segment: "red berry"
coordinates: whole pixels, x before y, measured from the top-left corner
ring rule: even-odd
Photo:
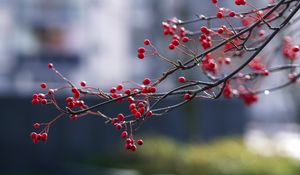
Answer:
[[[299,52],[300,49],[299,46],[293,46],[292,51],[295,52]]]
[[[47,84],[46,83],[42,83],[41,82],[40,87],[43,89],[47,88]]]
[[[175,45],[173,44],[169,44],[168,48],[171,50],[175,49]]]
[[[32,99],[37,99],[38,98],[38,94],[33,94],[32,97]]]
[[[139,48],[138,49],[138,53],[145,53],[145,48],[141,47]]]
[[[118,131],[119,130],[122,128],[122,125],[118,123],[118,124],[115,125],[115,127]]]
[[[183,37],[182,40],[182,42],[186,43],[189,42],[189,38],[187,37]]]
[[[82,87],[86,87],[87,83],[85,81],[81,81],[80,84]]]
[[[45,103],[46,105],[48,101],[47,100],[47,99],[42,99],[41,102],[41,104],[45,105]]]
[[[140,59],[141,59],[145,58],[145,54],[143,53],[138,53],[137,57]]]
[[[38,99],[34,99],[30,102],[33,104],[38,104],[39,102],[39,100]]]
[[[127,144],[133,144],[134,143],[133,139],[129,138],[127,138],[126,141]]]
[[[131,148],[131,149],[134,153],[137,149],[136,145],[132,145]]]
[[[145,85],[149,85],[151,83],[151,79],[147,78],[146,77],[143,81],[144,86]]]
[[[37,135],[39,135],[35,132],[32,132],[30,135],[31,138],[35,140],[37,139]]]
[[[142,116],[140,112],[137,112],[134,114],[136,118],[140,118]]]
[[[185,101],[186,100],[190,100],[191,99],[191,95],[189,93],[185,93],[184,96]]]
[[[180,44],[178,39],[173,39],[171,43],[176,46],[178,46]]]
[[[38,96],[38,98],[43,99],[45,98],[45,94],[41,93],[39,93]]]
[[[126,150],[130,150],[133,145],[130,143],[125,143],[125,148]]]
[[[72,88],[72,91],[75,98],[78,99],[80,96],[80,91],[76,88]]]
[[[144,107],[140,107],[138,111],[142,114],[145,112],[145,108]]]
[[[213,62],[210,62],[208,65],[210,69],[214,69],[216,66],[217,65]]]
[[[117,89],[114,87],[113,86],[110,90],[111,93],[116,93]]]
[[[146,114],[147,117],[151,117],[153,114],[153,112],[152,111],[148,111]]]
[[[144,45],[150,45],[150,40],[149,39],[145,39],[144,41]]]
[[[111,122],[114,124],[118,122],[118,119],[116,118],[112,118]]]
[[[82,107],[85,105],[84,101],[80,100],[78,103],[79,106]]]
[[[130,96],[131,97],[127,97],[129,98],[127,99],[129,103],[132,103],[136,100],[134,98]]]
[[[145,107],[144,103],[142,102],[141,101],[138,105],[138,107],[143,108],[141,107]]]
[[[148,93],[148,88],[147,87],[143,87],[141,90],[142,93]]]
[[[217,32],[220,34],[222,34],[224,31],[224,29],[222,28],[218,28]]]
[[[131,112],[134,116],[138,111],[137,109],[132,109]]]
[[[54,89],[49,89],[48,92],[49,95],[55,94],[53,93],[55,92]]]
[[[77,115],[71,115],[70,118],[71,120],[75,120],[79,118],[78,117]]]
[[[230,11],[229,14],[230,17],[234,17],[236,15],[234,11]]]
[[[53,68],[53,64],[51,63],[49,63],[48,66],[49,69],[52,69]]]
[[[246,0],[235,0],[235,4],[238,5],[245,5],[246,4]]]
[[[118,94],[114,93],[112,94],[111,95],[112,98],[117,98],[118,96]]]
[[[132,103],[129,105],[129,109],[134,110],[132,109],[136,109],[136,104],[134,103]]]
[[[271,73],[267,70],[264,70],[263,73],[264,76],[267,76]]]
[[[218,12],[216,16],[218,17],[216,18],[223,18],[224,14],[223,16],[223,12]]]
[[[69,103],[74,101],[74,98],[72,97],[67,97],[66,99],[66,103],[67,101]]]
[[[36,123],[32,126],[36,129],[38,129],[40,126],[40,124],[38,123]]]
[[[40,140],[45,141],[47,140],[48,136],[48,134],[46,133],[42,133],[41,136]]]
[[[178,78],[178,81],[181,83],[185,83],[186,82],[186,78],[182,76]]]
[[[217,3],[217,0],[212,0],[212,3],[215,4]]]
[[[154,93],[156,92],[156,87],[152,86],[154,87],[149,87],[148,90],[149,92]]]
[[[144,143],[142,139],[138,139],[137,142],[138,145],[143,145],[143,143]]]
[[[123,138],[127,138],[128,136],[128,135],[127,131],[123,131],[121,134],[122,139]]]
[[[130,89],[126,89],[124,92],[125,94],[130,95],[131,94],[131,90]]]
[[[123,85],[122,84],[118,84],[116,88],[119,92],[120,91],[123,89]]]
[[[200,30],[202,33],[209,34],[209,31],[207,27],[206,26],[202,26]]]
[[[123,121],[125,117],[124,116],[121,112],[120,115],[119,113],[117,117],[119,121]]]

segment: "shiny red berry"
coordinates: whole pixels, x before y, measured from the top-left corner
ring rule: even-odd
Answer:
[[[144,41],[144,45],[150,45],[150,40],[149,39],[145,39]]]
[[[48,92],[49,96],[50,95],[54,94],[55,90],[53,89],[49,89]]]
[[[140,47],[139,49],[138,47],[138,53],[145,53],[145,48],[144,47]]]
[[[187,82],[186,81],[186,78],[182,76],[178,78],[178,82],[183,83]]]
[[[39,135],[35,132],[32,132],[30,135],[31,138],[33,139],[37,139],[37,135]]]
[[[118,124],[115,125],[115,128],[119,130],[122,128],[122,125],[118,123]]]
[[[224,14],[223,16],[223,12],[218,12],[216,16],[218,17],[216,18],[223,18]]]
[[[128,135],[127,131],[123,131],[121,134],[122,139],[123,138],[127,138],[128,136]]]
[[[34,99],[30,102],[33,104],[34,104],[34,105],[39,103],[39,100],[38,99]]]
[[[132,145],[131,148],[131,149],[134,153],[137,149],[136,145]]]
[[[139,112],[136,112],[135,115],[136,118],[139,118],[143,115]]]
[[[41,104],[45,105],[45,103],[46,105],[48,101],[47,100],[47,99],[42,99],[41,102]]]
[[[191,99],[191,95],[189,93],[185,93],[184,96],[185,101],[186,100],[190,100]]]
[[[145,54],[143,53],[138,53],[137,57],[140,59],[141,59],[145,58]]]
[[[119,121],[123,121],[125,117],[124,116],[121,112],[120,115],[119,113],[117,117]]]
[[[46,133],[42,133],[40,139],[40,140],[45,141],[47,141],[48,137],[48,134]]]
[[[144,86],[145,85],[149,85],[151,83],[151,79],[147,78],[146,77],[143,81]]]
[[[49,63],[48,66],[49,69],[52,69],[53,68],[53,64],[51,63]]]
[[[40,126],[40,124],[38,123],[36,123],[32,126],[36,129],[38,129]]]
[[[120,91],[123,89],[123,85],[122,84],[118,84],[116,88],[119,92]]]
[[[110,90],[111,93],[116,93],[117,89],[118,88],[112,87]]]
[[[156,87],[153,86],[148,88],[148,92],[153,93],[157,92],[156,91]]]
[[[189,42],[189,38],[187,37],[183,37],[182,40],[182,42],[186,43]]]
[[[174,39],[173,39],[171,43],[176,46],[178,46],[180,44],[179,41],[180,40]]]
[[[124,92],[125,94],[130,95],[131,94],[131,90],[130,89],[126,89]]]
[[[47,88],[47,84],[46,83],[42,83],[41,82],[40,87],[43,89]]]
[[[292,51],[295,52],[299,52],[300,49],[299,46],[293,46]]]
[[[153,112],[152,111],[148,111],[146,114],[147,117],[149,117],[153,116]]]
[[[74,120],[78,119],[78,115],[71,115],[70,118],[72,120]]]
[[[134,103],[132,103],[129,105],[129,109],[134,110],[132,109],[136,109],[136,104]]]
[[[143,143],[144,143],[142,139],[138,139],[137,142],[138,145],[143,145]]]
[[[87,83],[85,81],[81,81],[80,84],[82,87],[86,87]]]
[[[237,14],[233,11],[230,11],[228,15],[231,17],[233,17]]]
[[[37,99],[38,98],[38,94],[33,94],[32,97],[32,99]]]
[[[171,50],[175,49],[175,45],[173,44],[169,44],[168,48]]]

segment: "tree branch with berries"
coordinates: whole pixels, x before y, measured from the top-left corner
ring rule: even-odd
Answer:
[[[144,39],[143,46],[137,49],[137,58],[147,62],[147,59],[156,59],[169,67],[162,72],[161,76],[154,78],[145,78],[141,81],[124,81],[108,90],[88,86],[87,82],[81,81],[78,85],[65,78],[51,63],[47,64],[49,69],[65,82],[65,86],[50,89],[46,83],[41,83],[40,87],[47,92],[32,94],[32,104],[37,104],[54,106],[58,113],[51,121],[43,123],[34,123],[34,128],[38,131],[30,133],[34,143],[47,140],[50,127],[55,122],[64,117],[68,117],[72,120],[89,116],[96,116],[103,119],[107,124],[111,125],[121,132],[121,137],[125,139],[125,148],[128,150],[137,151],[137,145],[143,145],[143,139],[133,137],[135,133],[147,120],[164,115],[173,110],[178,108],[195,99],[218,99],[222,97],[229,99],[239,98],[247,105],[251,105],[259,101],[259,94],[268,94],[273,91],[278,90],[296,83],[300,76],[299,70],[300,66],[297,62],[299,45],[289,34],[281,38],[280,33],[285,34],[297,21],[296,14],[299,10],[300,4],[299,0],[274,0],[264,7],[260,8],[245,0],[235,0],[236,9],[220,7],[217,0],[212,0],[211,4],[217,9],[215,15],[211,16],[197,15],[196,18],[184,21],[177,18],[173,18],[162,23],[163,33],[169,42],[166,48],[157,48],[150,40]],[[176,75],[184,74],[182,72],[199,75],[197,80],[182,75],[177,77],[178,81],[175,88],[165,91],[161,90],[167,79],[172,79]],[[275,76],[276,73],[283,73],[286,78],[283,83],[270,87],[263,87],[262,84],[267,77]],[[109,104],[114,105],[126,104],[129,108],[124,111],[118,111],[113,115],[103,114],[102,107]],[[73,93],[69,96],[65,96],[65,104],[58,103],[56,99],[57,94],[64,91]],[[282,41],[273,48],[269,48],[268,52],[264,51],[275,38]],[[88,97],[95,97],[100,101],[93,105],[87,105]],[[198,31],[189,30],[189,24],[198,25]],[[165,105],[164,100],[174,98],[174,104]],[[172,55],[169,59],[168,52]]]

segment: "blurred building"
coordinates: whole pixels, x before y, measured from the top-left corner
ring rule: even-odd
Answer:
[[[142,62],[136,58],[136,48],[141,46],[144,38],[148,38],[154,41],[160,50],[166,49],[161,37],[161,21],[165,20],[174,16],[179,16],[186,19],[194,15],[197,10],[207,14],[209,9],[199,5],[203,2],[169,0],[161,1],[157,0],[149,1],[130,0],[126,1],[112,0],[108,1],[102,0],[29,0],[25,1],[11,0],[0,1],[0,50],[1,56],[0,61],[1,65],[0,76],[0,94],[16,94],[23,95],[30,94],[34,88],[42,81],[61,83],[51,71],[47,70],[46,66],[48,62],[52,62],[67,77],[75,82],[85,79],[90,85],[105,88],[125,80],[140,80],[145,76],[157,77],[161,72],[157,70],[165,67],[157,59],[152,59]],[[195,9],[196,6],[203,9]]]

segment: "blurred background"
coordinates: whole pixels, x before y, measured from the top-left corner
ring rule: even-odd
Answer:
[[[233,175],[246,174],[295,175],[300,173],[299,90],[298,85],[261,97],[257,104],[247,108],[240,100],[197,101],[171,113],[165,117],[155,118],[144,124],[136,135],[144,137],[145,145],[135,153],[124,152],[123,143],[115,129],[96,118],[89,118],[72,122],[67,119],[63,119],[52,126],[48,142],[35,145],[28,137],[34,122],[47,121],[57,114],[55,109],[31,105],[31,95],[39,90],[39,83],[45,81],[54,86],[63,83],[46,66],[51,61],[60,72],[74,82],[87,81],[89,85],[106,89],[124,80],[133,80],[140,81],[144,76],[158,77],[165,68],[157,59],[144,61],[136,59],[136,48],[140,46],[145,38],[149,38],[159,49],[167,46],[162,39],[161,22],[174,16],[183,19],[189,19],[199,13],[211,15],[215,12],[210,0],[197,1],[193,0],[128,0],[124,1],[116,0],[0,0],[0,102],[1,109],[0,126],[0,174],[7,175],[23,174],[60,175],[110,174],[115,175],[165,174],[218,175],[229,174]],[[221,2],[225,7],[232,7],[232,2]],[[107,107],[102,110],[107,113],[113,109]],[[165,87],[171,87],[173,82],[169,81]],[[253,0],[258,5],[262,2]],[[98,102],[91,99],[92,104]]]

